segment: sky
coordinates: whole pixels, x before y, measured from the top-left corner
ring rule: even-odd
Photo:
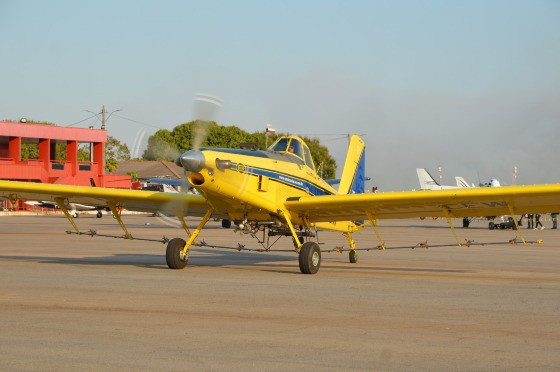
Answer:
[[[366,143],[366,175],[372,179],[366,186],[377,186],[381,192],[419,188],[415,168],[425,168],[445,184],[453,184],[455,176],[463,176],[470,184],[495,178],[503,184],[560,183],[560,1],[400,1],[209,1],[48,1],[0,0],[0,120],[25,118],[76,127],[101,126],[96,116],[104,104],[111,115],[107,122],[108,134],[127,144],[133,154],[141,155],[149,135],[162,128],[172,130],[175,126],[194,119],[196,107],[193,100],[197,93],[212,94],[224,102],[213,118],[221,125],[236,125],[249,132],[264,131],[267,123],[280,132],[318,137],[337,160],[339,175],[347,148],[347,134],[361,134]]]

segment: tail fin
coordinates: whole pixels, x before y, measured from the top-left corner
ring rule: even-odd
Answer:
[[[468,184],[464,178],[456,176],[455,178],[456,180],[457,187],[462,188],[468,188],[472,187]]]
[[[340,181],[338,192],[339,194],[364,193],[365,189],[365,142],[357,135],[352,135],[350,141],[344,166]]]
[[[416,169],[420,185],[421,190],[440,188],[440,186],[428,172],[425,168],[418,168]]]

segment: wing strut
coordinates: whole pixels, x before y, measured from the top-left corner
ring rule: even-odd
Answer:
[[[446,207],[445,207],[442,209],[445,216],[453,234],[459,247],[462,247],[463,245],[460,241],[458,236],[453,225],[450,214],[450,210]]]
[[[521,229],[519,229],[518,223],[515,217],[514,212],[512,207],[508,202],[508,208],[515,225],[516,229],[521,237],[522,240],[524,245],[526,245],[527,244],[525,239],[521,231]]]
[[[377,228],[377,219],[373,218],[372,214],[370,212],[366,212],[366,214],[371,223],[373,229],[375,233],[380,244],[379,243],[378,249],[381,250],[385,250],[385,244],[381,237],[381,236]]]
[[[71,224],[76,231],[77,235],[81,235],[81,233],[78,228],[73,218],[68,211],[68,210],[65,203],[64,202],[64,198],[58,197],[54,198],[54,199],[56,203],[63,212],[64,214]],[[67,231],[67,233],[72,233],[69,231]]]
[[[111,211],[113,215],[117,220],[119,224],[123,230],[125,234],[124,238],[132,240],[133,239],[132,235],[128,232],[121,218],[121,214],[122,210],[117,209],[117,204],[111,201],[107,203],[107,204]]]
[[[178,211],[177,216],[183,228],[186,232],[189,237],[191,236],[191,233],[185,221],[183,212],[182,211]]]

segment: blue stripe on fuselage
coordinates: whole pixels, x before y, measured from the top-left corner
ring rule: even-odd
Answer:
[[[284,184],[288,185],[316,196],[323,195],[331,195],[331,192],[322,188],[321,187],[301,178],[294,177],[290,175],[265,169],[248,166],[245,166],[243,172],[253,175],[257,176],[261,175]],[[238,170],[237,163],[232,164],[232,169]]]

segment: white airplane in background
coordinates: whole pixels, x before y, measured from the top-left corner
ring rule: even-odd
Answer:
[[[97,212],[96,217],[101,219],[103,210],[108,210],[108,208],[104,206],[95,206],[80,204],[72,203],[68,203],[66,207],[73,218],[78,218],[78,211],[92,211],[96,210]],[[56,209],[61,209],[55,202],[47,201],[26,201],[25,204],[31,205],[43,208]]]
[[[468,188],[472,188],[476,187],[474,184],[470,185],[461,177],[455,176],[456,186],[447,185],[440,185],[429,173],[425,168],[416,168],[421,190],[438,190],[453,189]],[[480,185],[479,187],[501,187],[500,182],[496,179],[491,179],[490,181]],[[464,228],[468,228],[473,218],[465,217],[464,216],[462,224]],[[494,217],[490,217],[489,219],[494,219]]]
[[[455,178],[456,182],[456,186],[448,185],[440,185],[429,173],[425,168],[416,168],[421,190],[440,190],[449,189],[466,188],[477,187],[473,184],[469,185],[464,178],[456,176]],[[496,179],[491,179],[490,181],[483,184],[479,187],[497,187],[501,186],[499,181]]]

